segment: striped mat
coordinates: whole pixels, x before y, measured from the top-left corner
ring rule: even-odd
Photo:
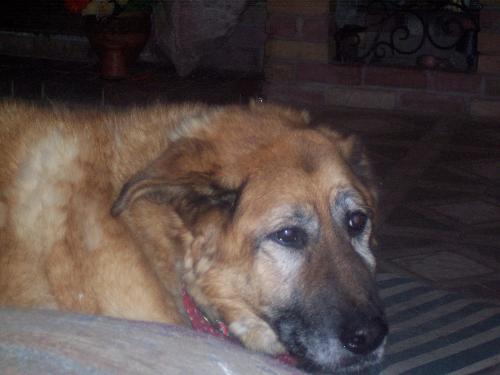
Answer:
[[[409,278],[388,274],[379,274],[378,281],[381,296],[384,301],[390,327],[386,356],[380,370],[381,375],[409,374],[414,375],[431,375],[500,374],[500,305],[492,302],[467,299],[458,294],[438,290]]]

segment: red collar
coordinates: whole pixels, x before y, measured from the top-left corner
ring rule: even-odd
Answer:
[[[222,322],[217,321],[215,326],[208,320],[198,308],[195,303],[191,296],[183,288],[182,293],[184,308],[188,316],[192,326],[194,330],[203,332],[218,337],[229,338],[229,330],[226,324]]]
[[[230,336],[228,327],[225,323],[218,321],[213,325],[203,314],[198,308],[192,297],[188,294],[186,290],[182,288],[182,295],[184,308],[188,316],[194,330],[206,333],[211,335],[229,340],[235,342],[235,339]],[[292,356],[288,354],[282,354],[275,357],[281,362],[291,366],[297,366],[297,360]]]

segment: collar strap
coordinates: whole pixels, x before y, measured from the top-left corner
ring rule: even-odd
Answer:
[[[229,338],[229,330],[226,324],[222,322],[218,321],[213,325],[204,314],[199,310],[191,296],[183,288],[182,295],[184,308],[188,316],[192,326],[194,330],[203,332],[209,334],[213,336],[220,337]]]
[[[229,334],[229,330],[227,325],[220,321],[216,321],[214,326],[198,308],[192,297],[188,294],[186,290],[182,289],[181,293],[182,295],[184,308],[188,316],[194,330],[206,333],[211,335],[229,340],[234,342],[235,341]],[[288,354],[279,354],[276,358],[281,362],[291,366],[297,366],[297,360],[292,356]]]

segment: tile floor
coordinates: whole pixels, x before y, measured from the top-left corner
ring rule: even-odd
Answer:
[[[358,134],[364,142],[374,165],[381,191],[380,204],[379,246],[376,250],[381,269],[408,275],[427,281],[439,287],[462,292],[475,297],[500,299],[500,122],[452,115],[432,116],[428,115],[333,108],[313,109],[317,121],[327,121],[342,129]],[[144,104],[156,100],[168,101],[201,100],[211,103],[226,103],[243,102],[253,96],[258,96],[261,82],[254,77],[233,76],[229,77],[205,72],[181,80],[171,70],[148,66],[138,66],[127,81],[108,82],[100,80],[94,66],[67,62],[52,62],[0,56],[0,96],[40,100],[53,100],[82,105],[116,105]]]

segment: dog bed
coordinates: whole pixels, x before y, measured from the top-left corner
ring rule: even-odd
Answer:
[[[0,374],[7,374],[182,374],[246,374],[258,375],[301,374],[298,370],[280,363],[269,357],[249,352],[229,341],[207,335],[184,328],[161,324],[131,321],[50,311],[18,310],[0,310]],[[466,299],[460,295],[434,289],[409,278],[388,274],[381,274],[378,279],[381,295],[386,305],[391,330],[388,341],[386,358],[377,370],[384,375],[407,374],[415,375],[468,374],[500,374],[500,305],[491,302]]]

